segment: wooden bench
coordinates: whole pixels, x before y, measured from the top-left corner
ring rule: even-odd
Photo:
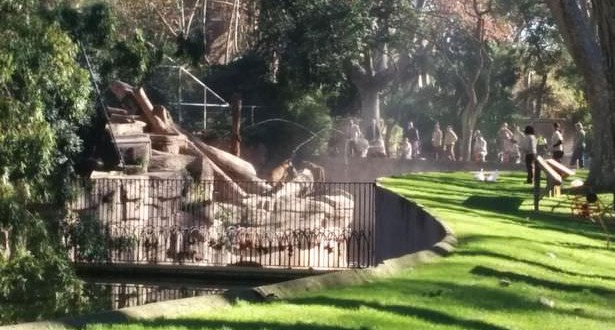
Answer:
[[[547,193],[549,197],[557,197],[561,196],[561,185],[563,180],[560,174],[549,162],[549,160],[546,160],[540,156],[537,156],[536,160],[536,164],[538,168],[546,173],[547,181]],[[561,170],[560,166],[557,168]],[[539,179],[537,183],[539,186]],[[562,166],[564,165],[557,163]]]
[[[574,170],[569,168],[561,163],[553,159],[546,159],[546,161],[557,173],[561,175],[562,178],[567,178],[567,177],[575,175],[575,171]]]

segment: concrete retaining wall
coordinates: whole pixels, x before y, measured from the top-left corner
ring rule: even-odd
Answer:
[[[307,277],[276,284],[261,286],[254,289],[256,293],[266,300],[285,299],[291,298],[309,291],[315,291],[349,285],[356,285],[363,284],[376,279],[394,275],[403,270],[408,269],[452,252],[457,242],[456,238],[451,229],[441,221],[424,210],[421,206],[378,185],[376,193],[376,247],[375,251],[376,267],[364,269],[356,269]]]
[[[376,217],[375,240],[376,242],[375,257],[376,264],[380,264],[385,260],[400,257],[407,254],[430,248],[446,236],[446,231],[442,223],[436,220],[420,206],[415,203],[377,185],[376,190]]]

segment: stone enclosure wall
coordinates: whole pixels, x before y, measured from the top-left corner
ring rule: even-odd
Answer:
[[[65,222],[63,239],[75,262],[165,264],[186,264],[206,266],[242,266],[300,268],[340,268],[369,266],[372,260],[374,211],[373,202],[373,184],[336,184],[319,182],[287,183],[281,190],[269,195],[254,194],[230,199],[223,182],[211,181],[194,182],[182,177],[143,174],[138,176],[107,175],[103,178],[94,178],[81,188],[81,192],[71,204],[72,216]],[[97,254],[92,254],[87,242],[98,242]],[[85,240],[79,234],[86,234]]]

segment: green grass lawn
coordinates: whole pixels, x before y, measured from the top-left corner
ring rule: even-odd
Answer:
[[[615,329],[615,248],[607,249],[603,233],[597,225],[571,218],[566,197],[555,200],[543,200],[541,214],[532,213],[531,186],[525,184],[521,173],[503,173],[497,183],[475,182],[470,174],[440,174],[419,174],[382,180],[382,184],[418,202],[447,223],[455,232],[459,240],[458,248],[451,256],[363,285],[311,293],[293,299],[268,303],[251,303],[240,301],[230,307],[187,317],[138,321],[123,325],[91,325],[87,329],[296,329],[484,329],[489,330],[512,329],[572,329],[576,330]]]

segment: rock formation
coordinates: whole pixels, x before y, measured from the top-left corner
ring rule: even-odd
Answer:
[[[122,82],[114,82],[110,88],[124,108],[108,108],[109,122],[107,127],[114,137],[123,159],[123,171],[91,173],[92,184],[73,201],[71,207],[76,215],[97,217],[104,227],[109,252],[101,258],[109,262],[191,262],[212,265],[224,265],[242,263],[276,266],[320,267],[315,260],[323,261],[330,266],[344,266],[348,261],[346,242],[350,242],[349,233],[353,226],[355,204],[352,195],[345,192],[317,189],[312,171],[318,167],[313,164],[299,170],[289,183],[284,183],[274,191],[268,182],[258,177],[253,165],[232,154],[209,145],[174,123],[165,107],[152,104],[143,88],[135,88]],[[76,259],[79,259],[79,246],[73,246]],[[324,180],[324,173],[318,172],[316,181]]]

